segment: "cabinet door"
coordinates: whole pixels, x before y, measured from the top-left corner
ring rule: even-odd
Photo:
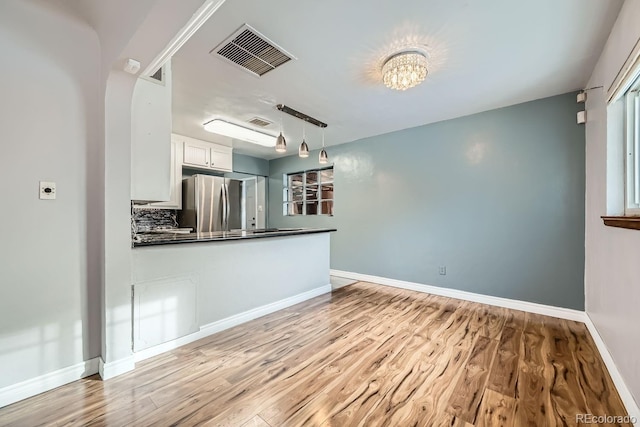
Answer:
[[[210,157],[210,147],[206,144],[200,144],[184,141],[183,158],[183,164],[200,167],[209,167]]]
[[[211,163],[210,168],[223,171],[232,171],[232,154],[230,150],[223,150],[215,148],[211,148]]]
[[[172,137],[171,146],[171,179],[170,200],[167,202],[162,202],[152,203],[141,206],[144,207],[162,209],[182,209],[182,152],[183,148],[182,141]]]

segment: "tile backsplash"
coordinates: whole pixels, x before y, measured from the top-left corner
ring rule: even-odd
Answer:
[[[160,229],[173,228],[178,227],[177,218],[177,211],[170,209],[145,209],[132,206],[131,217],[131,227],[132,235],[142,232],[146,232]]]

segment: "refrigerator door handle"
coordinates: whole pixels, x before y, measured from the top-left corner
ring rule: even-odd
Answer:
[[[229,222],[230,210],[229,191],[228,184],[224,183],[225,193],[225,199],[226,199],[225,203],[226,207],[225,220],[225,231],[229,231]]]
[[[226,184],[223,183],[221,186],[222,209],[221,224],[221,229],[222,231],[226,231],[226,220],[228,207],[227,202],[228,201],[226,189]]]

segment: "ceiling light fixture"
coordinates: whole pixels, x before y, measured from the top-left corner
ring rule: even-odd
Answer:
[[[305,158],[309,157],[309,148],[305,140],[305,124],[303,124],[303,137],[301,145],[300,143],[299,151],[298,153],[300,158]]]
[[[276,136],[271,135],[260,132],[219,119],[214,119],[204,124],[204,129],[209,132],[218,134],[240,140],[268,147],[274,147],[276,144]]]
[[[328,162],[328,155],[324,147],[325,147],[324,132],[324,127],[322,130],[322,148],[320,152],[319,153],[319,163],[322,164],[327,164]]]
[[[417,51],[405,51],[396,54],[388,58],[385,62],[382,68],[383,78],[383,83],[389,88],[403,91],[419,84],[424,81],[428,73],[426,55]]]

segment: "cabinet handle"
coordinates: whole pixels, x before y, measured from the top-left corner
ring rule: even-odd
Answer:
[[[210,162],[205,162],[206,165],[210,164],[208,163]]]

